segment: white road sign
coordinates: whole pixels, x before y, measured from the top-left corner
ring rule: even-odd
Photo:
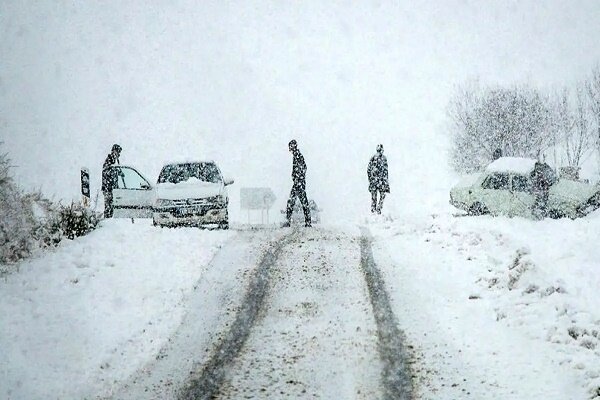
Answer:
[[[273,205],[276,199],[276,197],[271,189],[266,187],[259,188],[240,188],[240,200],[242,209],[253,210],[266,210],[270,209]]]

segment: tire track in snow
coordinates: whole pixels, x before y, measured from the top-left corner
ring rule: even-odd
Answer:
[[[372,250],[372,238],[368,229],[361,227],[361,238],[360,242],[361,254],[361,265],[368,288],[370,298],[377,326],[378,342],[378,348],[381,360],[384,365],[382,380],[385,398],[397,400],[411,400],[413,391],[410,370],[408,361],[409,357],[403,345],[404,334],[399,330],[397,320],[393,312],[388,294],[385,288],[385,283],[381,274],[374,261]]]
[[[352,233],[315,227],[311,229],[300,229],[301,234],[286,246],[272,270],[268,293],[256,324],[238,356],[227,372],[227,377],[215,398],[222,400],[235,400],[245,398],[264,399],[332,399],[379,400],[385,398],[381,380],[383,364],[379,358],[377,328],[366,283],[360,265],[360,237]]]
[[[197,374],[191,373],[193,377],[182,391],[179,398],[185,400],[211,399],[215,397],[226,378],[226,372],[241,350],[248,337],[262,307],[264,299],[268,291],[270,271],[285,246],[295,237],[297,232],[293,233],[273,243],[263,256],[254,272],[240,308],[233,323],[223,339],[213,351],[212,356]]]

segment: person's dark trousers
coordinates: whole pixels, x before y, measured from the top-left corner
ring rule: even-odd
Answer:
[[[533,208],[533,214],[535,218],[540,219],[547,217],[547,205],[548,201],[549,193],[548,191],[540,191],[535,193],[534,192],[535,196]]]
[[[381,214],[384,200],[387,193],[379,191],[379,202],[376,210],[378,214]]]
[[[286,217],[288,223],[291,223],[291,219],[296,198],[298,198],[303,208],[305,219],[305,225],[311,225],[311,218],[309,204],[307,197],[305,188],[305,184],[301,183],[294,183],[293,187],[292,187],[289,199],[287,203]]]
[[[384,192],[377,190],[373,190],[375,191],[371,191],[372,201],[371,208],[371,212],[381,214],[384,198],[385,200],[385,192]],[[379,194],[379,202],[378,199],[378,192]]]
[[[371,205],[371,212],[374,213],[376,212],[377,206],[377,190],[372,190],[374,191],[371,191],[372,202]]]
[[[108,191],[107,192],[103,192],[105,201],[104,202],[104,217],[107,218],[112,218],[113,216],[114,209],[113,202],[113,193]]]

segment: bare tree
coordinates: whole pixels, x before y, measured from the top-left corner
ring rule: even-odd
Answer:
[[[549,138],[552,151],[554,165],[563,165],[565,156],[562,145],[565,138],[569,136],[574,125],[572,108],[570,102],[570,93],[566,87],[552,94],[549,104],[551,111],[549,127]]]
[[[479,160],[490,158],[494,149],[492,145],[485,140],[485,136],[481,129],[477,116],[475,112],[477,104],[481,102],[481,95],[478,83],[471,83],[466,86],[458,87],[454,96],[451,100],[448,107],[447,112],[450,122],[450,132],[453,137],[452,162],[457,170],[470,172],[478,169],[481,166]]]
[[[589,98],[583,85],[577,85],[575,92],[575,102],[573,111],[566,110],[571,116],[565,118],[566,128],[563,133],[566,159],[567,165],[573,167],[580,167],[585,158],[592,150],[594,146],[594,130],[590,113]]]
[[[589,106],[592,112],[593,117],[595,126],[594,129],[594,142],[599,153],[600,153],[600,65],[598,65],[593,69],[591,77],[588,81],[586,85],[590,103]]]
[[[496,149],[500,149],[505,156],[519,156],[536,158],[549,146],[550,118],[549,98],[534,89],[526,86],[518,86],[507,88],[480,89],[478,85],[458,88],[448,107],[448,116],[451,122],[450,132],[453,137],[452,159],[454,167],[459,171],[468,172],[477,170],[489,163]]]

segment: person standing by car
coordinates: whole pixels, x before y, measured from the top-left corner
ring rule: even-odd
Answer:
[[[532,213],[535,218],[542,219],[548,215],[547,208],[550,188],[556,181],[556,175],[549,165],[538,161],[537,161],[531,174],[533,188],[534,200]]]
[[[114,167],[115,165],[119,165],[119,158],[122,148],[118,144],[114,144],[103,165],[102,176],[102,190],[104,197],[104,218],[112,218],[114,210],[113,203],[113,190],[117,185],[118,177],[118,173]]]
[[[296,140],[290,140],[288,147],[293,156],[292,177],[293,184],[287,204],[286,215],[286,221],[282,226],[287,227],[291,226],[291,221],[294,205],[297,197],[299,199],[304,211],[305,223],[305,227],[311,227],[311,217],[309,204],[306,193],[306,173],[307,167],[303,156],[298,148]]]
[[[371,211],[373,213],[381,214],[383,204],[386,194],[390,192],[388,173],[388,166],[387,159],[383,154],[383,145],[379,144],[376,149],[376,154],[371,158],[367,168],[367,172],[369,183],[369,189],[372,198]]]
[[[493,153],[492,157],[492,161],[498,160],[498,159],[502,157],[502,150],[500,148],[496,148]]]

